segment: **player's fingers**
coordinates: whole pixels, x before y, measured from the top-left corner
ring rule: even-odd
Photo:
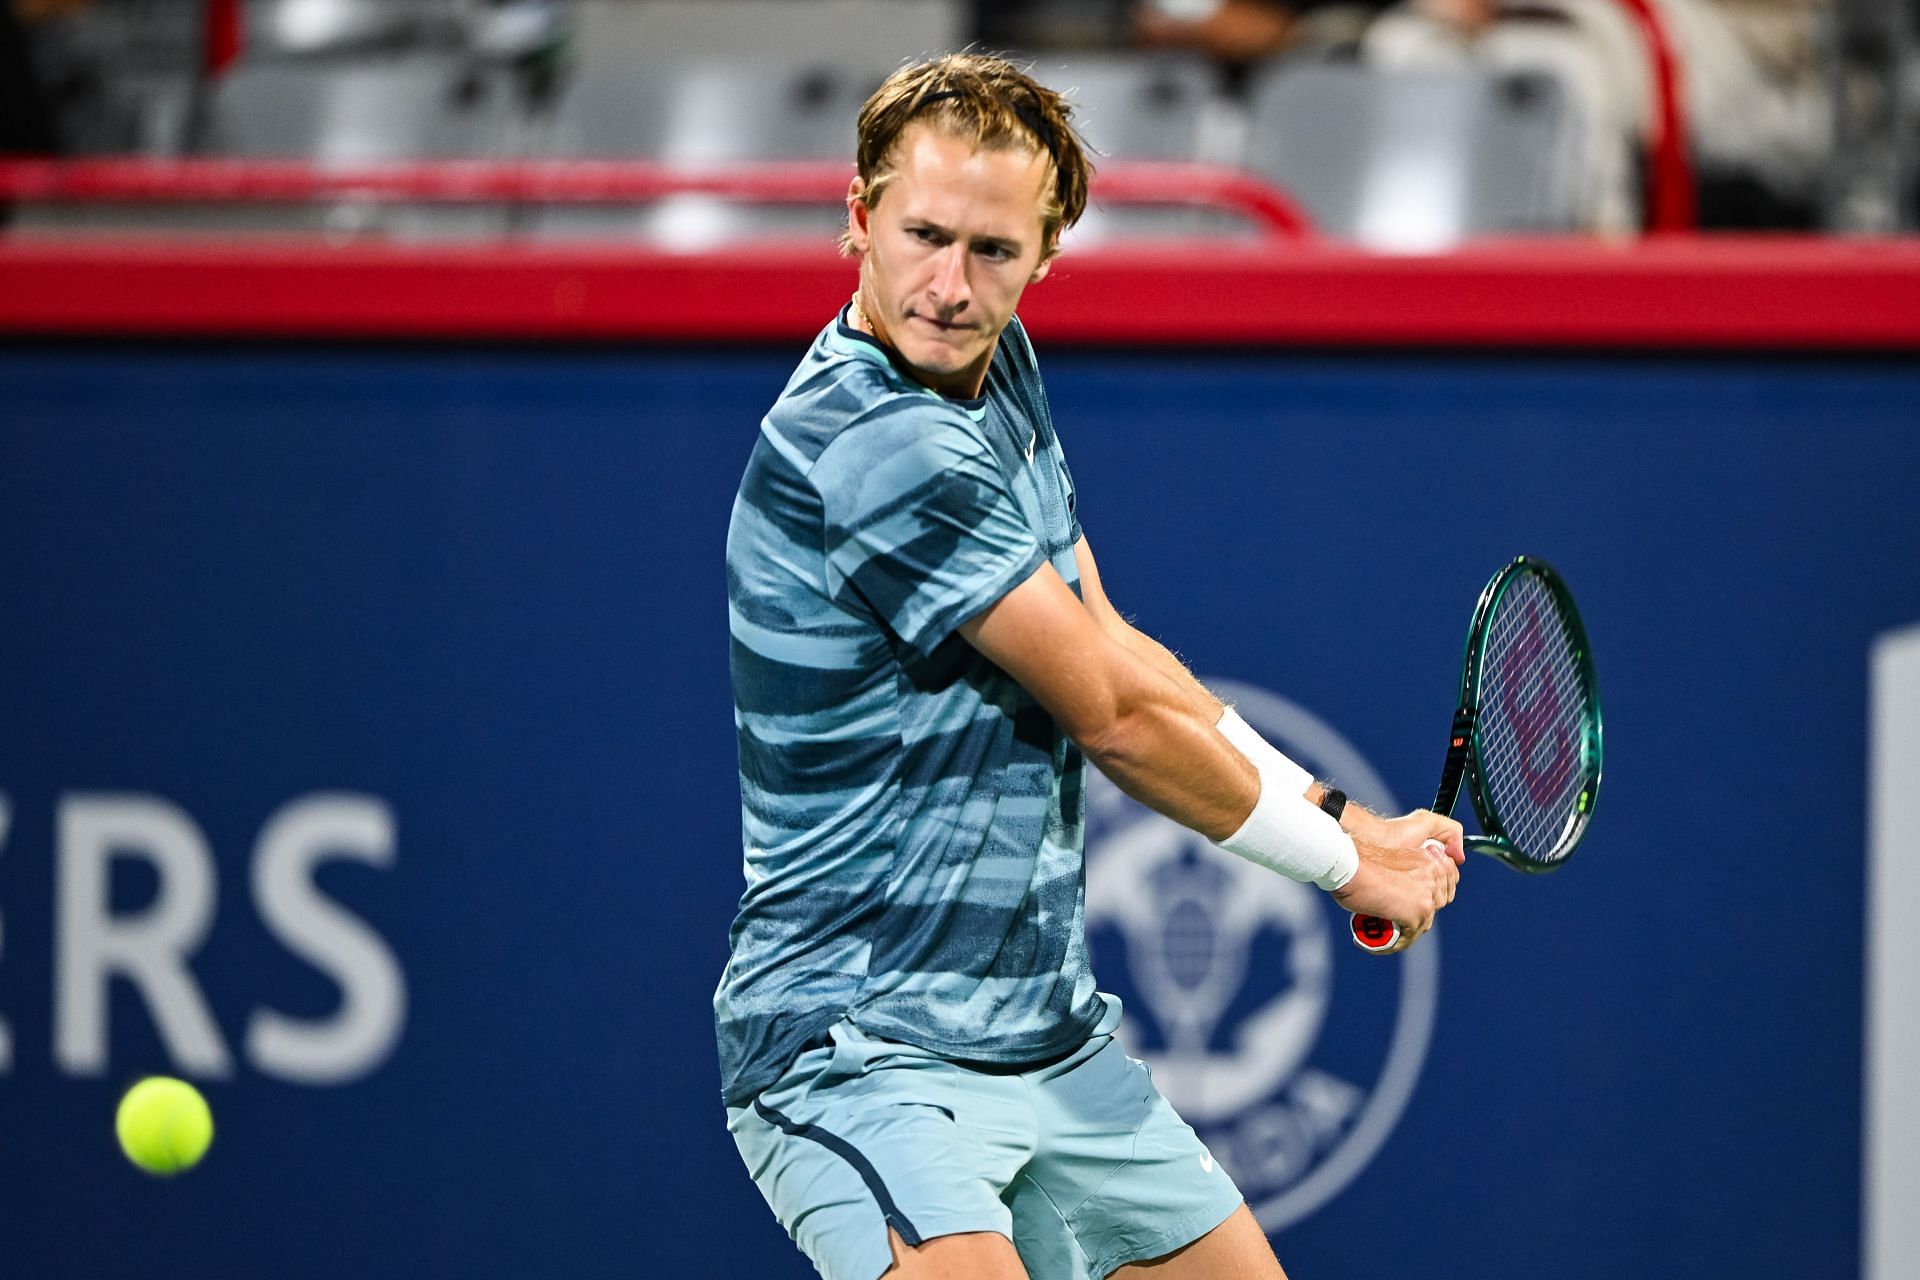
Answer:
[[[1458,867],[1445,855],[1444,848],[1436,841],[1430,840],[1422,847],[1432,856],[1428,868],[1431,877],[1429,884],[1433,912],[1451,903],[1459,873]]]
[[[1426,811],[1431,820],[1432,828],[1429,838],[1441,844],[1446,855],[1458,865],[1465,862],[1464,829],[1461,823],[1451,817]]]
[[[1435,891],[1429,899],[1419,918],[1413,922],[1413,926],[1409,931],[1412,941],[1432,929],[1438,912],[1444,905],[1441,894]]]
[[[1418,920],[1405,923],[1401,926],[1403,938],[1399,949],[1404,949],[1411,946],[1434,927],[1438,912],[1451,902],[1452,894],[1449,879],[1443,874],[1437,874],[1443,866],[1448,873],[1454,870],[1452,863],[1435,859],[1436,878],[1429,883],[1429,896],[1426,908]]]

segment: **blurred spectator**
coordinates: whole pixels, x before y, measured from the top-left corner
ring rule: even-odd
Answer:
[[[1243,68],[1274,55],[1302,50],[1336,51],[1354,48],[1368,20],[1393,0],[973,0],[975,38],[990,48],[1050,51],[1138,46],[1202,52],[1227,68]]]
[[[991,50],[1027,52],[1120,48],[1127,43],[1129,15],[1134,0],[971,0],[971,27],[974,40]]]
[[[1368,21],[1393,0],[1148,0],[1133,7],[1133,33],[1140,45],[1198,50],[1229,66],[1246,66],[1276,54],[1296,52],[1340,53],[1356,45]]]
[[[77,5],[53,3],[49,0],[0,0],[0,155],[47,155],[58,149],[52,104],[44,87],[29,36],[27,23],[36,23]]]
[[[1814,224],[1819,183],[1830,147],[1830,114],[1824,77],[1816,55],[1815,22],[1820,0],[1655,0],[1675,48],[1695,160],[1700,174],[1703,227],[1807,227]],[[1369,62],[1391,68],[1472,65],[1548,73],[1560,80],[1585,117],[1584,166],[1594,185],[1590,224],[1601,231],[1632,231],[1642,221],[1639,167],[1655,101],[1647,47],[1626,7],[1617,0],[1404,0],[1382,16],[1368,33],[1363,50]]]
[[[59,149],[52,105],[43,86],[25,20],[40,18],[46,3],[17,4],[10,0],[0,0],[0,158],[19,155],[38,156],[51,155]],[[12,221],[11,203],[0,198],[0,230]]]

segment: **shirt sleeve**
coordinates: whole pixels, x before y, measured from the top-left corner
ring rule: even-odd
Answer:
[[[824,510],[828,587],[843,604],[869,609],[910,648],[923,656],[931,653],[946,637],[1028,577],[1045,561],[1044,551],[984,440],[958,411],[930,398],[885,406],[843,431],[821,455],[809,473]]]

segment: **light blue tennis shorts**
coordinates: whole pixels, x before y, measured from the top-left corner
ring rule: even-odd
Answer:
[[[831,1043],[808,1051],[749,1106],[729,1108],[729,1126],[753,1179],[782,1224],[827,1280],[876,1280],[891,1264],[888,1225],[910,1244],[957,1232],[994,1231],[1011,1238],[1033,1280],[1098,1280],[1128,1262],[1161,1257],[1203,1236],[1238,1209],[1242,1196],[1193,1131],[1154,1088],[1146,1065],[1127,1056],[1112,1036],[1121,1012],[1112,1000],[1109,1013],[1086,1044],[1065,1059],[1025,1072],[1001,1074],[951,1062],[923,1049],[866,1035],[843,1021],[831,1029]]]

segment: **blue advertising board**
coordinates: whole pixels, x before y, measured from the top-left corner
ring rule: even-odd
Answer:
[[[741,882],[721,546],[734,487],[757,423],[798,351],[45,345],[0,349],[0,1239],[18,1276],[801,1276],[811,1273],[760,1202],[724,1132],[708,1006]],[[1377,805],[1429,802],[1474,594],[1496,566],[1523,551],[1554,562],[1586,610],[1607,713],[1608,768],[1589,842],[1561,874],[1531,879],[1480,861],[1431,941],[1386,962],[1348,948],[1325,898],[1249,881],[1108,789],[1092,795],[1089,908],[1097,971],[1129,1005],[1128,1039],[1238,1177],[1296,1277],[1379,1266],[1437,1279],[1853,1275],[1858,1268],[1866,671],[1875,636],[1920,619],[1920,370],[1886,361],[1047,351],[1053,407],[1109,594],[1312,766]],[[134,1172],[113,1146],[113,1103],[134,1078],[164,1071],[202,1084],[219,1132],[203,1166],[167,1183]]]

